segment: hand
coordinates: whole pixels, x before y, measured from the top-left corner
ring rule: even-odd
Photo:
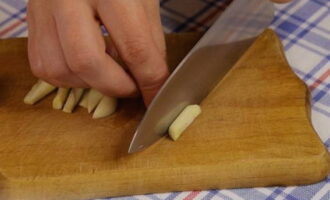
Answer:
[[[158,0],[34,0],[30,0],[28,6],[28,17],[29,39],[28,44],[29,58],[34,75],[56,86],[63,87],[89,87],[94,88],[109,96],[122,97],[135,96],[140,90],[146,104],[150,102],[168,76],[168,70],[165,60],[165,44],[160,19]],[[102,23],[110,33],[111,41],[106,44],[99,28]],[[116,54],[126,63],[127,70],[116,62]]]
[[[286,3],[292,1],[290,0],[271,0],[275,3]]]

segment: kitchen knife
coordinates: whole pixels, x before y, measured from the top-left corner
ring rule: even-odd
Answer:
[[[165,83],[149,106],[145,115],[138,127],[133,138],[129,148],[129,153],[140,151],[146,148],[154,143],[166,133],[169,126],[186,106],[190,104],[199,104],[225,75],[234,65],[256,38],[270,23],[274,16],[274,6],[269,0],[234,0],[188,54],[181,62]]]

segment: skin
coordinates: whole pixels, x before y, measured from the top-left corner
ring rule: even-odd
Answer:
[[[28,47],[29,59],[33,74],[37,77],[59,87],[90,88],[95,88],[106,95],[116,97],[130,97],[142,94],[145,104],[148,105],[167,78],[169,74],[165,59],[166,53],[165,42],[160,19],[159,0],[29,0],[28,7],[28,28],[29,32]],[[109,33],[111,39],[106,43],[99,28],[101,24],[105,26]],[[120,65],[117,61],[119,56],[125,65]],[[289,0],[274,0],[274,2],[286,2]]]

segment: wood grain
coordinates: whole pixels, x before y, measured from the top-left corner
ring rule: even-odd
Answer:
[[[306,106],[307,100],[305,86],[291,71],[284,57],[279,40],[273,32],[268,29],[252,46],[234,68],[209,96],[202,103],[202,113],[194,123],[176,143],[165,137],[144,152],[131,155],[127,154],[128,145],[135,129],[144,112],[143,106],[140,100],[122,100],[117,113],[111,117],[99,120],[93,120],[86,110],[78,108],[72,115],[51,109],[51,97],[34,106],[23,105],[22,99],[36,79],[29,73],[25,39],[6,40],[0,41],[0,195],[0,199],[81,199],[172,191],[279,185],[309,184],[323,179],[329,173],[329,156],[323,145],[311,126],[308,118]],[[201,35],[171,35],[167,37],[170,65],[174,67]]]

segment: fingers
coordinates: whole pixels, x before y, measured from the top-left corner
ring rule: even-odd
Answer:
[[[30,63],[31,70],[33,74],[37,77],[41,78],[41,77],[45,76],[45,72],[42,66],[41,59],[41,58],[37,51],[35,43],[36,43],[36,32],[35,34],[36,27],[34,13],[31,9],[31,2],[33,1],[30,1],[28,5],[27,19],[28,25],[28,36],[29,34],[28,41],[28,55]]]
[[[90,6],[84,1],[65,1],[65,4],[62,3],[54,13],[55,18],[60,40],[69,68],[90,86],[110,96],[130,96],[135,94],[137,89],[134,82],[130,77],[106,52],[105,44],[98,23],[95,18],[93,11]]]
[[[29,46],[31,57],[31,62],[32,70],[36,76],[54,85],[62,87],[86,87],[87,85],[78,77],[72,73],[66,64],[58,38],[54,20],[51,15],[47,7],[42,9],[36,9],[31,12],[31,24]]]
[[[160,52],[165,59],[166,57],[166,46],[163,28],[161,22],[160,13],[160,9],[159,0],[142,0],[142,3],[144,7],[145,13],[146,13],[149,20],[148,21],[151,29],[151,33],[154,41]]]
[[[273,2],[278,3],[286,3],[292,1],[290,0],[272,0]]]
[[[137,82],[144,98],[146,104],[149,104],[168,76],[168,70],[163,56],[153,37],[150,25],[148,21],[148,17],[145,12],[143,4],[139,1],[124,0],[118,1],[114,1],[100,0],[97,9],[101,18],[109,32],[118,51],[120,56],[124,61]]]
[[[47,1],[30,0],[29,4],[33,4],[35,9],[29,17],[29,25],[30,35],[28,48],[32,71],[38,77],[52,84],[62,87],[93,87],[110,96],[130,96],[137,93],[136,80],[147,104],[151,101],[167,77],[168,72],[165,60],[165,42],[160,21],[158,4],[157,0],[125,1],[69,1],[59,0],[49,2],[52,6],[46,6]],[[97,2],[103,6],[98,6],[98,10],[113,39],[111,48],[106,49],[99,27],[99,23],[95,19],[95,14],[92,9],[92,2]],[[134,77],[135,82],[116,61],[119,54]],[[108,53],[116,59],[111,58]]]
[[[123,61],[122,61],[116,48],[115,47],[114,43],[110,35],[106,38],[105,37],[106,47],[106,53],[112,57],[112,59],[114,59],[120,66],[126,70],[127,68],[127,67]]]

